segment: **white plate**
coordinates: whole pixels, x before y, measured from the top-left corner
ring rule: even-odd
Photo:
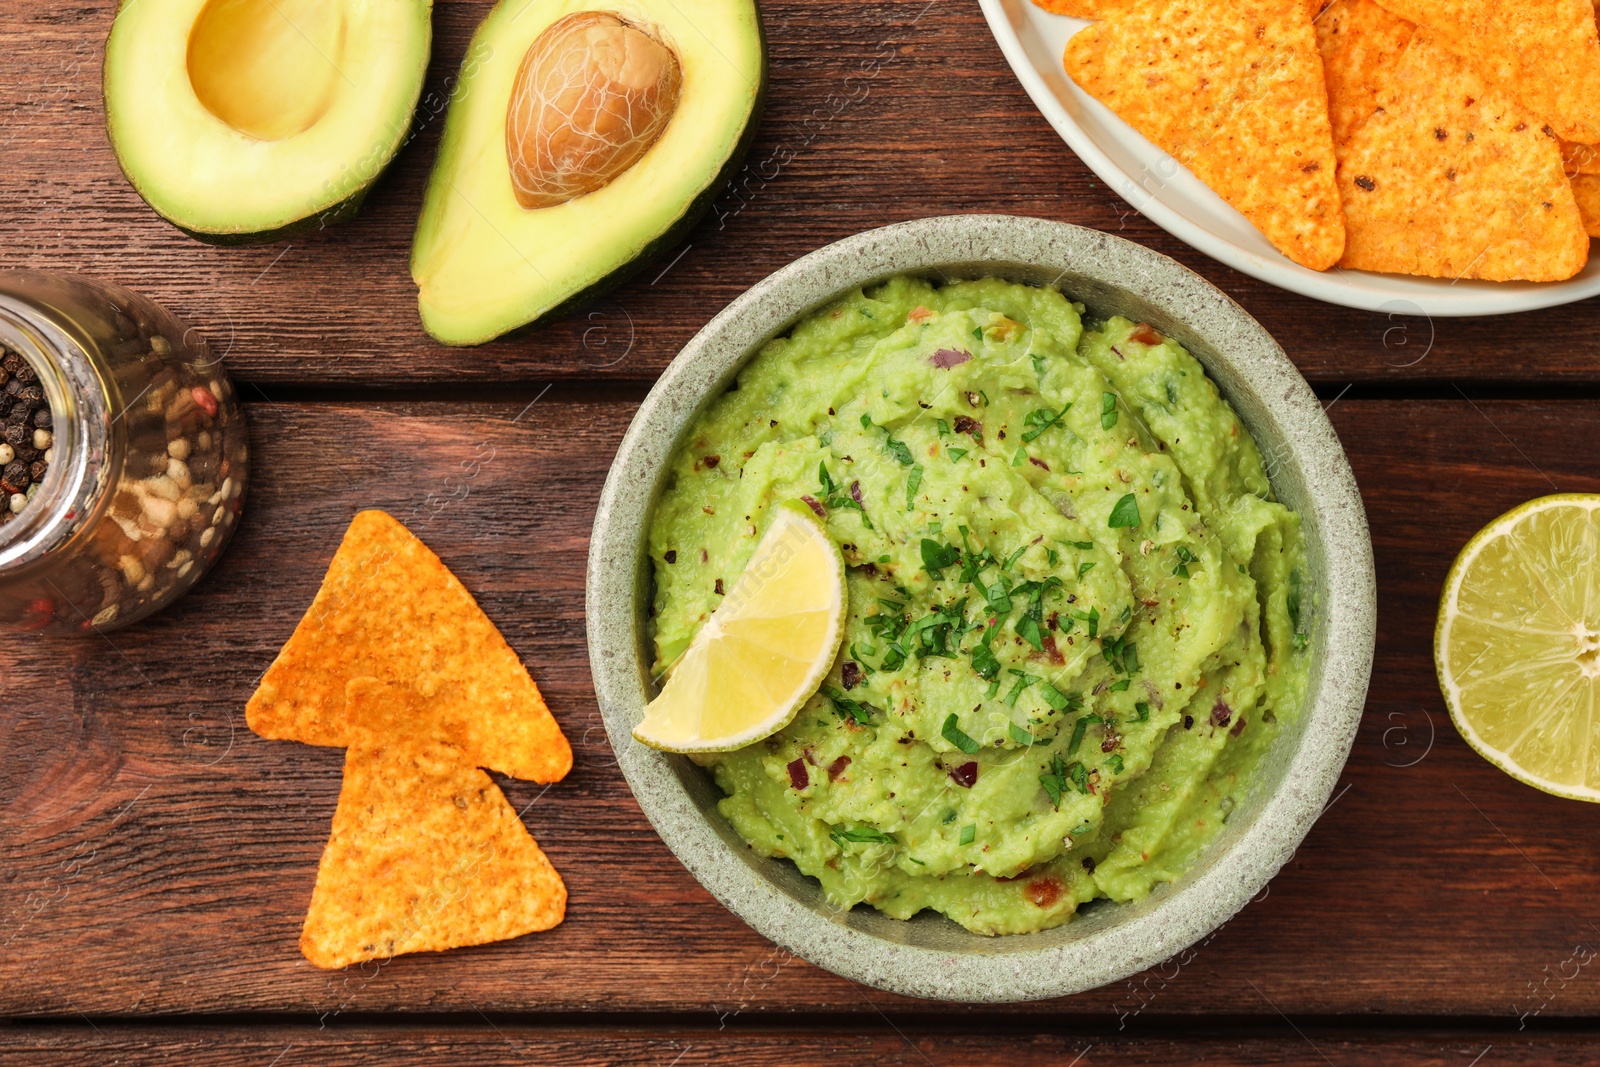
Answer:
[[[1593,257],[1580,275],[1560,283],[1504,283],[1437,280],[1340,269],[1317,272],[1294,263],[1275,250],[1258,230],[1189,172],[1065,77],[1061,59],[1066,41],[1087,22],[1045,12],[1029,0],[979,0],[985,17],[1005,56],[1032,100],[1076,154],[1131,206],[1183,242],[1237,270],[1287,290],[1335,304],[1377,312],[1448,317],[1499,314],[1557,306],[1600,294],[1600,256]]]

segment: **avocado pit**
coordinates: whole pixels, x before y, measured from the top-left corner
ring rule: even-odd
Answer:
[[[648,27],[605,11],[584,11],[564,17],[540,33],[525,54],[514,85],[506,119],[506,151],[516,198],[521,207],[530,210],[555,206],[603,188],[636,163],[661,136],[678,106],[683,80],[679,56]]]

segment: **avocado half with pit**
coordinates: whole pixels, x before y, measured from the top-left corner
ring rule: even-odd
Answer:
[[[156,212],[193,236],[220,243],[271,240],[349,217],[407,135],[423,84],[431,42],[431,0],[123,0],[107,43],[103,83],[108,135],[126,177]]]
[[[424,327],[445,344],[476,344],[550,316],[615,284],[693,225],[738,167],[759,113],[766,75],[763,29],[754,0],[501,0],[480,26],[464,61],[416,233],[411,262]]]

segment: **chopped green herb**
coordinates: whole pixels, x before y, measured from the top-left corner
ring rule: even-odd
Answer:
[[[977,753],[981,747],[978,742],[966,734],[958,727],[958,715],[952,712],[944,722],[941,732],[942,736],[951,744],[968,755]]]
[[[915,462],[909,447],[903,442],[898,440],[891,435],[887,435],[885,439],[885,447],[887,452],[903,466],[912,466]]]
[[[1079,610],[1073,610],[1069,612],[1071,617],[1087,624],[1089,638],[1097,637],[1098,622],[1100,617],[1097,608],[1091,607],[1087,611]]]
[[[1081,705],[1081,697],[1074,694],[1067,694],[1062,692],[1049,682],[1043,682],[1040,691],[1043,700],[1054,710],[1058,712],[1074,710]]]
[[[1072,406],[1070,402],[1057,412],[1047,408],[1033,410],[1024,417],[1024,432],[1021,439],[1025,442],[1031,442],[1036,439],[1060,420]]]
[[[1046,363],[1043,357],[1036,355],[1032,357],[1032,362],[1037,376],[1042,378],[1046,371]]]
[[[1188,564],[1198,562],[1198,557],[1185,545],[1179,544],[1176,549],[1177,563],[1172,572],[1174,576],[1189,578]]]
[[[1097,561],[1089,561],[1078,564],[1077,576],[1080,580],[1097,565]]]
[[[1028,730],[1015,723],[1011,723],[1008,727],[1009,734],[1013,741],[1020,745],[1029,746],[1033,745],[1035,741],[1034,735]]]
[[[1013,630],[1037,651],[1043,651],[1044,636],[1039,622],[1028,615],[1022,615],[1013,625]]]
[[[892,558],[890,554],[883,554],[878,557],[876,561],[879,564],[887,564],[891,562]]]
[[[1178,402],[1178,395],[1175,381],[1168,380],[1165,384],[1165,394],[1169,405],[1176,405]]]
[[[975,839],[976,828],[975,824],[968,824],[960,829],[959,845],[967,845],[972,843]]]
[[[860,424],[863,429],[870,429],[873,424],[869,414],[863,413],[860,417]]]
[[[1058,554],[1055,549],[1046,547],[1047,561],[1050,566],[1054,567],[1058,564],[1059,558]]]
[[[1085,551],[1092,550],[1095,546],[1093,541],[1079,541],[1077,542],[1063,542],[1063,544]]]
[[[1072,828],[1069,833],[1074,836],[1079,836],[1090,832],[1092,828],[1091,824],[1087,822],[1083,822]]]
[[[1124,762],[1123,757],[1119,754],[1113,754],[1107,758],[1107,764],[1111,767],[1113,774],[1121,774],[1124,770]]]
[[[1150,710],[1149,704],[1145,702],[1136,702],[1135,707],[1136,713],[1134,721],[1139,722],[1149,722]]]
[[[1066,791],[1068,779],[1068,774],[1061,753],[1054,753],[1045,772],[1039,776],[1040,783],[1049,797],[1053,807],[1059,809],[1062,798]]]
[[[907,497],[907,511],[914,511],[916,494],[920,486],[924,470],[921,464],[914,464],[908,476],[906,493]]]
[[[1101,411],[1101,424],[1103,429],[1110,430],[1117,424],[1118,416],[1116,408],[1117,398],[1115,393],[1105,391],[1102,396]]]
[[[941,820],[943,824],[948,824],[952,822],[956,819],[958,812],[954,809],[947,809],[944,813]]]
[[[1108,691],[1113,692],[1121,692],[1129,690],[1131,679],[1124,678],[1110,685]]]
[[[1005,697],[1005,703],[1009,706],[1015,706],[1017,700],[1026,688],[1039,680],[1038,677],[1013,668],[1008,672],[1017,677],[1017,681]]]
[[[1088,726],[1093,723],[1103,723],[1104,719],[1097,714],[1091,713],[1080,717],[1075,724],[1067,750],[1067,755],[1075,755],[1085,736]]]
[[[842,692],[830,686],[822,690],[832,704],[836,714],[841,719],[851,721],[859,725],[866,725],[870,723],[870,706],[848,697]]]
[[[1108,528],[1137,528],[1140,524],[1140,517],[1135,494],[1129,493],[1120,498],[1112,510],[1108,520]]]
[[[956,563],[960,556],[959,550],[953,546],[943,544],[924,537],[920,544],[921,557],[925,568],[932,578],[938,579],[942,569]]]
[[[974,327],[972,333],[975,340],[981,341],[983,338],[983,333],[981,329],[982,328]]]
[[[953,461],[959,460],[967,454],[968,450],[961,448],[946,448],[946,455]]]
[[[893,836],[878,830],[868,827],[855,827],[851,828],[835,828],[830,831],[830,838],[842,848],[845,843],[870,843],[895,844],[896,840]]]
[[[973,669],[982,678],[992,680],[998,676],[1001,666],[988,643],[989,636],[993,633],[994,627],[990,627],[986,632],[985,639],[974,646],[970,654]]]
[[[943,418],[936,420],[936,427],[937,431],[940,436],[947,436],[951,433],[951,429],[947,421]]]
[[[923,861],[914,857],[906,857],[909,861],[918,865],[925,866],[928,865]]]
[[[1013,565],[1017,562],[1030,546],[1025,544],[1013,552],[1001,565],[1002,569],[1008,572],[1012,569]]]
[[[1000,575],[993,585],[985,587],[980,586],[984,592],[989,609],[997,615],[1002,616],[1008,615],[1013,606],[1010,594],[1011,590],[1005,575]]]
[[[1013,457],[1012,464],[1013,467],[1018,467],[1027,462],[1028,456],[1026,448],[1019,446]]]
[[[1069,776],[1079,792],[1087,794],[1089,792],[1088,771],[1082,762],[1075,762],[1068,769]]]

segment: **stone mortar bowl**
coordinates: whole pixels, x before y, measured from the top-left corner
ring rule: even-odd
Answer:
[[[1241,307],[1201,277],[1163,255],[1102,232],[1045,220],[994,214],[927,218],[870,231],[814,251],[753,286],[701,329],[668,367],[639,409],[612,465],[595,520],[587,580],[588,643],[597,698],[616,757],[643,811],[678,858],[717,899],[770,940],[841,976],[900,994],[965,1002],[1021,1001],[1076,993],[1135,974],[1189,947],[1230,919],[1289,860],[1326,803],[1341,772],[1359,724],[1370,672],[1376,625],[1374,569],[1364,509],[1343,450],[1318,400],[1271,336]],[[687,759],[643,747],[630,736],[652,694],[646,613],[652,583],[646,544],[648,521],[668,464],[685,429],[766,341],[847,292],[904,272],[945,280],[991,276],[1059,287],[1095,315],[1123,314],[1178,340],[1200,361],[1260,444],[1277,497],[1302,515],[1315,600],[1308,703],[1287,726],[1222,832],[1184,876],[1134,904],[1095,902],[1064,926],[1033,934],[984,937],[928,911],[907,922],[888,918],[865,904],[847,912],[825,902],[819,887],[788,862],[757,856],[715,810],[721,794],[707,773]]]

